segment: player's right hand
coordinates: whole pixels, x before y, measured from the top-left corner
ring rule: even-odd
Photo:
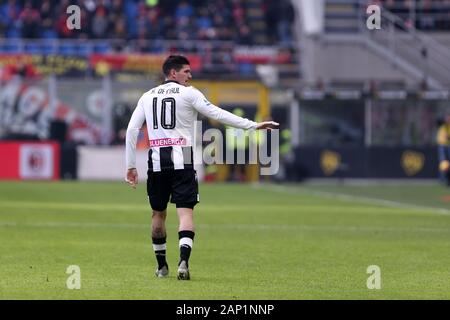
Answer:
[[[127,170],[125,181],[134,189],[136,189],[136,185],[138,184],[138,174],[136,169],[134,168]]]

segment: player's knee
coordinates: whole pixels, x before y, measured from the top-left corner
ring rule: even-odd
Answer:
[[[152,216],[152,218],[157,219],[165,219],[167,214],[166,215],[166,210],[157,210],[153,209]]]

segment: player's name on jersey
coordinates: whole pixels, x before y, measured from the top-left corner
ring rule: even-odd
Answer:
[[[158,89],[157,94],[180,94],[179,87],[175,87],[173,88],[164,89],[162,88]],[[153,89],[151,92],[151,94],[155,94],[156,89]]]

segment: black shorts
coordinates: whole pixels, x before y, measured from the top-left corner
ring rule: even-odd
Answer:
[[[155,172],[148,170],[147,188],[147,192],[150,204],[153,210],[158,211],[162,211],[166,210],[168,202],[175,203],[177,208],[189,208],[193,209],[195,205],[199,202],[198,183],[196,171],[192,169],[183,169],[179,170],[166,170],[159,172]]]

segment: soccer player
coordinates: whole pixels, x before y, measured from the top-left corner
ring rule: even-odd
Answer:
[[[190,280],[189,259],[195,234],[193,218],[193,209],[199,201],[198,184],[197,177],[193,165],[194,124],[197,118],[198,112],[223,124],[245,129],[270,129],[278,127],[278,123],[272,121],[258,123],[242,118],[224,110],[210,103],[202,93],[188,84],[192,77],[190,63],[186,57],[178,55],[171,55],[164,62],[162,68],[166,79],[163,84],[151,89],[140,98],[128,124],[126,139],[126,180],[134,189],[138,182],[138,174],[136,170],[136,142],[139,131],[146,120],[150,145],[148,162],[147,193],[152,211],[152,241],[158,265],[155,275],[159,277],[167,277],[169,270],[166,258],[166,210],[168,202],[175,203],[179,220],[179,237],[180,259],[178,266],[178,280]]]
[[[437,137],[436,137],[438,148],[439,171],[439,175],[440,179],[445,185],[450,186],[450,113],[447,113],[445,116],[444,122],[439,128],[437,132]]]

